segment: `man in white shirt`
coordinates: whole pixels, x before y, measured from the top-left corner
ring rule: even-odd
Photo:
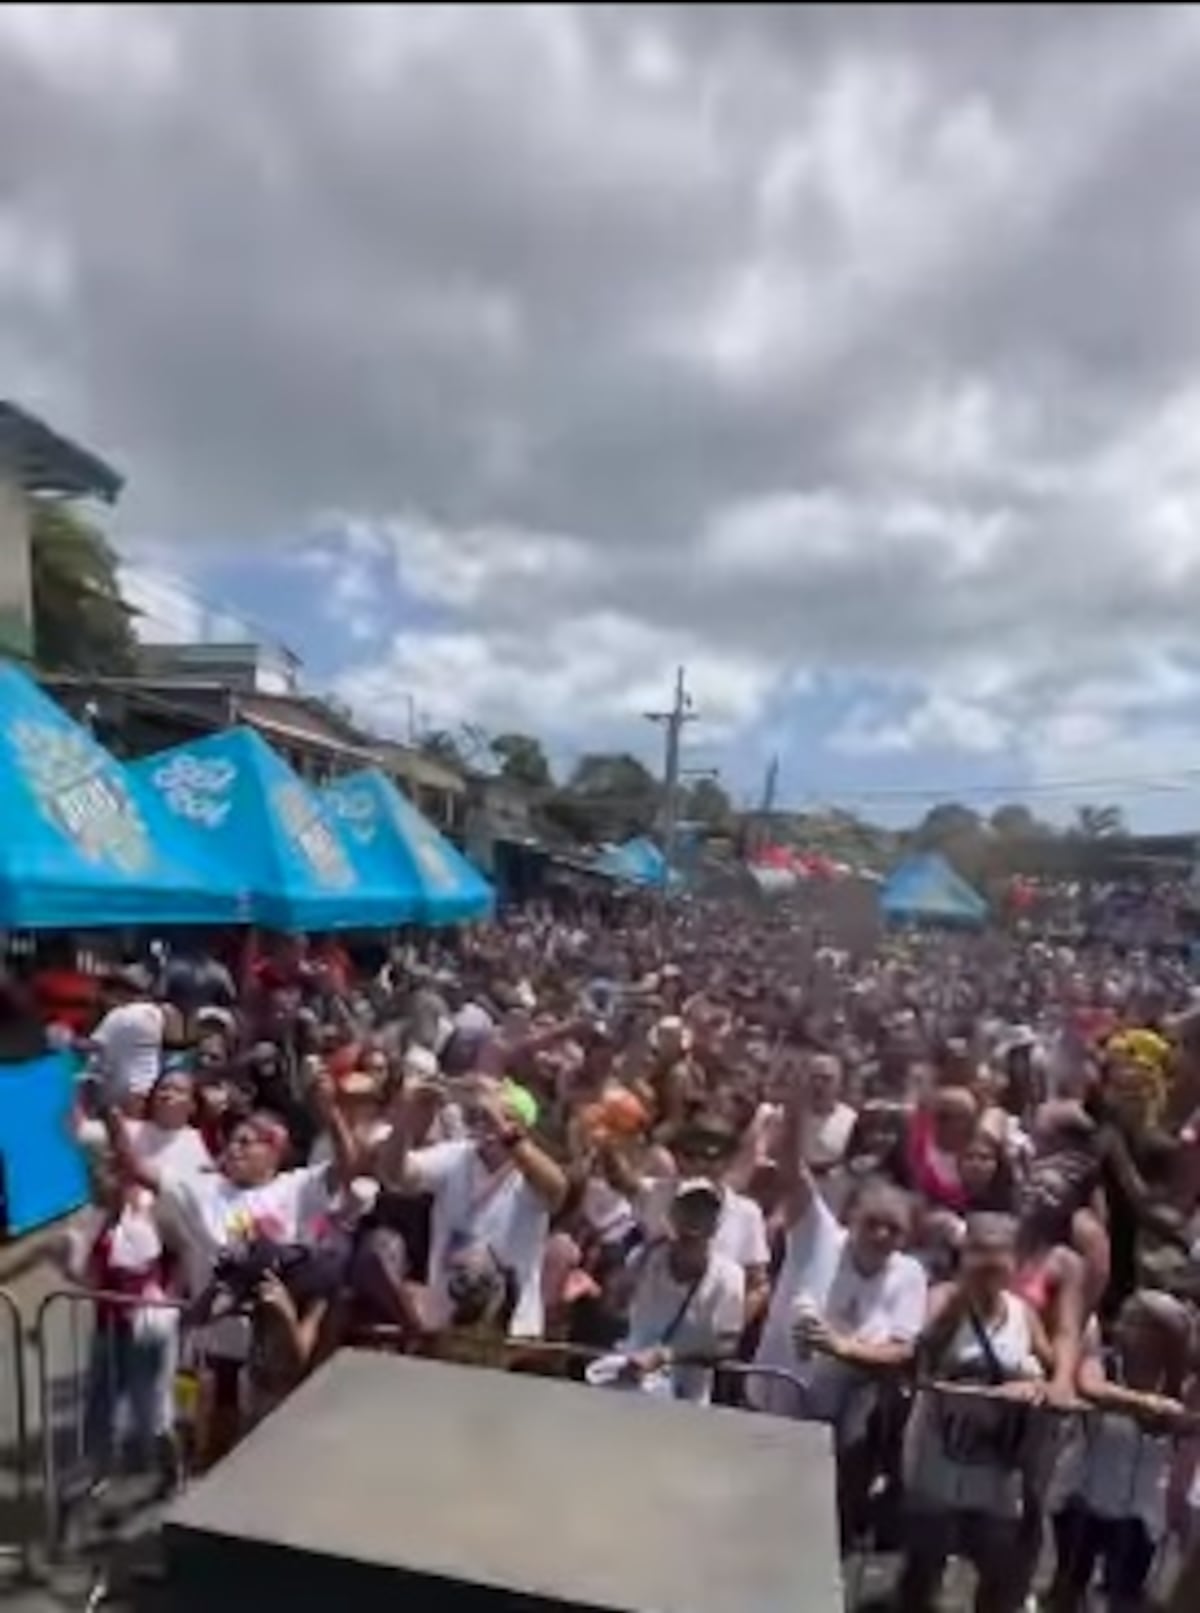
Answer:
[[[722,1192],[704,1177],[684,1180],[676,1186],[669,1216],[669,1241],[649,1247],[640,1257],[623,1351],[627,1358],[626,1375],[644,1386],[658,1378],[675,1398],[707,1404],[711,1398],[714,1372],[707,1363],[733,1356],[742,1330],[745,1306],[745,1284],[741,1266],[716,1249],[716,1235],[722,1211]]]
[[[98,1065],[98,1072],[110,1097],[121,1106],[144,1100],[160,1075],[164,1038],[177,1012],[153,1000],[148,975],[136,966],[116,972],[106,986],[113,1005],[95,1028],[90,1039]]]
[[[763,1214],[759,1205],[724,1181],[737,1151],[737,1138],[716,1119],[697,1119],[681,1129],[671,1147],[680,1178],[706,1179],[720,1195],[720,1212],[713,1238],[713,1251],[738,1265],[743,1272],[747,1314],[746,1323],[754,1322],[765,1310],[769,1299],[770,1254]],[[668,1213],[675,1193],[675,1178],[647,1178],[640,1185],[637,1204],[640,1219],[649,1239],[661,1237],[668,1232]]]
[[[784,1384],[750,1380],[750,1397],[760,1409],[837,1421],[841,1441],[861,1436],[861,1418],[848,1415],[851,1395],[863,1372],[906,1365],[925,1321],[927,1277],[917,1261],[901,1251],[910,1229],[910,1209],[904,1194],[884,1182],[867,1183],[856,1194],[847,1226],[841,1224],[822,1199],[806,1161],[805,1127],[810,1110],[806,1080],[801,1076],[786,1105],[781,1160],[788,1231],[785,1256],[774,1290],[756,1360],[758,1365],[785,1370],[799,1378],[807,1390],[802,1400]]]
[[[433,1194],[429,1275],[433,1327],[445,1326],[450,1313],[446,1285],[449,1266],[455,1255],[470,1244],[489,1246],[500,1265],[513,1271],[519,1294],[510,1329],[514,1337],[541,1337],[545,1323],[540,1274],[551,1218],[565,1200],[567,1184],[562,1170],[529,1135],[537,1117],[536,1103],[523,1088],[481,1077],[463,1111],[467,1138],[408,1151],[412,1117],[403,1094],[393,1113],[393,1132],[378,1156],[377,1170],[384,1185],[399,1193]]]

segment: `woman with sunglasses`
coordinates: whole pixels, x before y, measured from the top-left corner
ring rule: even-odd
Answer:
[[[258,1110],[235,1123],[216,1171],[179,1171],[141,1154],[122,1114],[109,1104],[102,1115],[121,1179],[142,1185],[158,1195],[159,1214],[182,1248],[188,1271],[188,1288],[194,1295],[204,1292],[220,1254],[255,1240],[291,1245],[303,1241],[310,1227],[328,1214],[333,1193],[357,1175],[358,1151],[328,1075],[320,1072],[312,1084],[311,1098],[331,1139],[333,1160],[288,1171],[283,1168],[289,1149],[288,1131],[278,1117]]]

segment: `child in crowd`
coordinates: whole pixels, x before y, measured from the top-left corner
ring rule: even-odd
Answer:
[[[1141,1606],[1148,1577],[1167,1530],[1167,1498],[1174,1448],[1173,1438],[1187,1423],[1182,1399],[1189,1359],[1191,1323],[1187,1308],[1165,1293],[1141,1290],[1124,1303],[1115,1321],[1112,1349],[1105,1353],[1095,1319],[1087,1330],[1078,1378],[1080,1393],[1094,1410],[1073,1432],[1056,1477],[1053,1505],[1057,1563],[1048,1603],[1055,1613],[1071,1613],[1083,1606],[1098,1562],[1102,1565],[1107,1606],[1116,1613]]]

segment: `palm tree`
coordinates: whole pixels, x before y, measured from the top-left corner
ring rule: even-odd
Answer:
[[[46,669],[116,675],[135,671],[136,641],[132,625],[134,613],[121,595],[117,556],[101,531],[60,503],[38,503],[33,515],[30,551],[35,654],[38,664]]]
[[[1085,838],[1093,840],[1118,838],[1127,834],[1127,827],[1122,809],[1114,805],[1102,806],[1085,805],[1079,808],[1076,815],[1076,832]]]

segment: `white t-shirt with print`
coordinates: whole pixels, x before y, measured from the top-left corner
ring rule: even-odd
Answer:
[[[817,1193],[806,1212],[789,1230],[786,1249],[755,1360],[758,1365],[784,1369],[808,1385],[806,1416],[835,1417],[854,1373],[826,1356],[799,1357],[792,1341],[792,1324],[797,1301],[803,1299],[837,1332],[867,1343],[909,1343],[918,1337],[925,1321],[928,1285],[924,1270],[913,1257],[894,1251],[876,1274],[860,1273],[850,1256],[848,1229],[837,1220]],[[749,1379],[748,1396],[759,1409],[795,1415],[801,1410],[797,1396],[785,1384]]]
[[[92,1038],[98,1049],[101,1072],[114,1099],[119,1101],[129,1094],[144,1096],[154,1085],[160,1073],[164,1026],[164,1010],[157,1004],[146,1001],[120,1005],[107,1013],[93,1031]]]
[[[448,1261],[459,1243],[477,1243],[489,1246],[500,1263],[514,1272],[520,1295],[509,1330],[516,1337],[540,1337],[545,1325],[540,1273],[551,1220],[547,1205],[514,1164],[506,1162],[497,1173],[487,1171],[472,1141],[441,1143],[409,1153],[408,1165],[423,1190],[433,1194],[429,1264],[429,1283],[439,1324],[449,1313],[446,1285]]]
[[[627,1337],[621,1348],[629,1353],[667,1343],[678,1354],[715,1354],[720,1346],[737,1338],[743,1328],[745,1311],[745,1281],[742,1265],[712,1249],[705,1274],[698,1285],[681,1282],[670,1272],[670,1245],[664,1244],[651,1247],[642,1264],[631,1304]],[[713,1373],[702,1366],[676,1366],[672,1373],[674,1397],[707,1404],[711,1397]]]
[[[166,1171],[161,1179],[160,1194],[164,1214],[179,1236],[187,1265],[188,1286],[193,1293],[204,1291],[218,1254],[260,1238],[285,1245],[305,1241],[307,1232],[330,1212],[329,1174],[327,1166],[319,1165],[280,1173],[265,1184],[240,1188],[220,1172],[178,1174]]]

